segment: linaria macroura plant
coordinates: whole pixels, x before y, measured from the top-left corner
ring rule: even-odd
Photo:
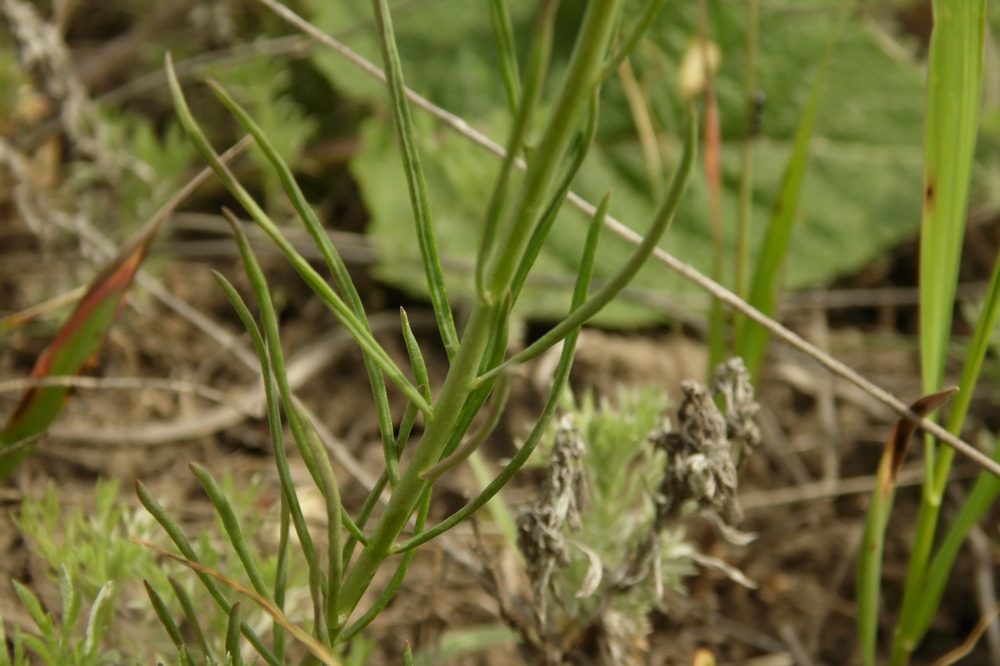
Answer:
[[[332,276],[332,286],[295,249],[217,155],[191,114],[168,55],[165,65],[178,117],[193,143],[254,221],[262,228],[362,349],[376,405],[385,461],[384,473],[357,515],[351,516],[341,503],[331,463],[307,413],[291,393],[285,373],[277,322],[265,280],[236,217],[226,210],[259,310],[260,326],[233,286],[219,274],[215,275],[248,330],[259,355],[282,498],[278,572],[273,582],[264,580],[228,501],[205,469],[194,470],[218,511],[252,589],[240,587],[279,623],[268,640],[240,619],[239,607],[227,599],[212,572],[194,562],[194,553],[178,526],[141,484],[136,484],[140,500],[158,520],[231,621],[226,644],[227,659],[239,662],[238,638],[241,633],[264,662],[276,666],[285,662],[287,630],[322,663],[337,663],[344,649],[386,606],[401,583],[416,549],[470,516],[501,490],[528,458],[548,426],[565,388],[580,328],[628,284],[653,251],[673,217],[686,186],[694,159],[697,131],[693,112],[669,189],[645,237],[619,272],[591,294],[589,287],[599,233],[609,200],[607,195],[592,220],[568,314],[546,334],[518,354],[506,358],[509,315],[595,134],[601,83],[626,50],[636,46],[654,11],[623,17],[623,0],[593,0],[587,4],[571,56],[543,124],[533,128],[548,71],[558,1],[541,1],[523,67],[517,67],[514,48],[500,48],[505,85],[514,115],[505,159],[488,200],[475,272],[476,297],[462,333],[456,329],[435,241],[433,222],[386,0],[372,0],[391,108],[398,136],[430,298],[450,365],[438,395],[431,395],[424,359],[403,313],[402,326],[413,377],[398,366],[371,335],[361,300],[336,250],[285,163],[244,108],[216,83],[209,87],[251,135],[276,172],[299,217],[315,241]],[[434,527],[426,525],[434,480],[469,455],[484,433],[468,433],[475,416],[485,408],[499,414],[512,371],[561,341],[563,348],[549,396],[530,434],[500,474],[468,505]],[[328,518],[325,558],[305,522],[289,469],[281,419],[282,411],[304,462],[325,499]],[[313,618],[311,635],[289,622],[283,613],[292,529],[308,566]],[[377,573],[394,556],[395,575],[368,609],[357,608]],[[410,401],[396,431],[387,396],[389,382]],[[498,44],[514,45],[503,2],[494,1]],[[418,415],[425,427],[405,466],[399,460]],[[370,530],[365,528],[375,504],[387,486],[391,491],[386,508]],[[528,167],[523,177],[515,177],[515,157],[525,154]],[[412,524],[413,536],[400,543],[400,534]],[[181,660],[190,662],[187,650],[180,646]]]

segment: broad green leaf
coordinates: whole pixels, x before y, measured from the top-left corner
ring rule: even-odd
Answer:
[[[921,71],[904,50],[885,46],[888,39],[855,17],[848,19],[827,77],[823,101],[816,120],[809,173],[803,183],[798,228],[791,242],[785,282],[792,289],[820,284],[865,265],[892,244],[914,233],[919,223],[923,84]],[[439,0],[397,11],[396,31],[408,85],[502,143],[507,132],[507,103],[486,9],[456,0]],[[754,248],[760,248],[763,221],[769,217],[813,79],[841,4],[815,1],[761,9],[758,84],[768,95],[761,135],[755,150]],[[415,117],[442,257],[453,298],[465,294],[472,275],[464,271],[475,255],[490,185],[500,162],[438,127],[419,112]],[[351,165],[373,218],[370,230],[380,252],[379,276],[404,290],[422,294],[419,265],[411,254],[414,238],[398,156],[381,112],[362,125],[362,150]],[[609,189],[615,192],[610,212],[642,234],[649,227],[663,183],[651,183],[621,86],[612,79],[604,90],[599,137],[573,188],[595,202]],[[668,178],[678,155],[684,104],[677,90],[676,67],[697,31],[696,3],[668,3],[631,60],[638,79],[649,91],[653,116],[663,132]],[[742,82],[745,9],[740,3],[712,4],[708,36],[724,50],[715,81],[722,122],[723,213],[726,253],[733,252],[732,221],[736,219],[739,146],[744,120]],[[530,285],[518,303],[520,316],[557,318],[564,314],[587,225],[583,215],[565,209],[538,261],[537,275],[553,277],[561,287]],[[696,175],[675,223],[662,244],[679,257],[706,272],[712,259],[704,177]],[[319,3],[314,21],[333,34],[356,26],[346,37],[348,44],[378,62],[373,32],[363,26],[366,11],[325,6],[342,3]],[[380,108],[387,104],[380,86],[335,56],[316,54],[313,60],[338,89]],[[654,264],[641,272],[633,286],[670,294],[695,289]],[[632,250],[625,242],[608,238],[599,249],[595,279],[612,275]],[[603,324],[630,325],[661,320],[662,314],[619,303],[601,314]],[[532,7],[520,2],[510,2],[515,34],[531,19]],[[559,82],[567,47],[557,39],[551,82]],[[566,5],[558,19],[565,25],[578,19],[577,9]]]

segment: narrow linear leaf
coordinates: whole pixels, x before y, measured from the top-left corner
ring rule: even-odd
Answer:
[[[243,666],[243,661],[241,656],[240,647],[241,603],[236,601],[230,609],[225,640],[227,663],[233,666]]]
[[[556,368],[549,396],[535,424],[519,450],[496,477],[471,501],[464,507],[433,527],[415,535],[395,548],[394,552],[412,553],[415,548],[449,530],[469,517],[493,499],[527,461],[545,432],[562,398],[571,370],[580,329],[578,328],[566,336],[559,362]],[[575,310],[586,301],[589,285],[592,276],[600,232],[611,197],[606,195],[592,218],[580,264],[580,269],[574,290],[571,310]]]
[[[559,3],[553,0],[547,0],[541,4],[537,18],[529,56],[523,95],[518,102],[513,125],[508,139],[505,158],[495,182],[486,213],[484,228],[476,260],[475,282],[477,297],[484,301],[497,295],[485,293],[485,272],[495,247],[501,217],[507,201],[516,159],[525,145],[528,133],[544,84],[551,57],[556,10]]]
[[[370,333],[371,328],[359,294],[339,253],[306,199],[291,170],[260,127],[243,107],[239,104],[216,82],[207,81],[210,88],[255,140],[276,172],[292,204],[323,257],[341,295],[362,326]],[[372,390],[381,437],[386,448],[390,447],[393,440],[392,418],[388,400],[384,376],[376,361],[370,354],[363,350],[364,360]]]
[[[393,27],[387,0],[372,0],[392,110],[403,153],[403,163],[427,282],[433,307],[442,339],[450,357],[457,351],[459,344],[434,234],[425,178],[416,144],[415,133],[402,73],[402,69],[393,31]]]
[[[686,189],[697,151],[698,124],[696,116],[692,110],[686,134],[683,154],[666,196],[647,234],[633,252],[623,267],[594,294],[580,305],[572,310],[566,318],[528,347],[494,370],[480,377],[478,381],[483,382],[535,357],[563,339],[572,331],[579,328],[617,296],[630,282],[656,248],[660,239],[671,223]]]
[[[947,343],[950,336],[954,296],[965,224],[968,193],[978,124],[985,24],[985,0],[935,0],[933,4],[935,21],[929,51],[926,113],[925,118],[923,206],[920,255],[920,325],[922,369],[925,393],[937,390],[942,381]]]
[[[521,95],[520,84],[520,78],[510,13],[506,0],[489,0],[489,7],[490,18],[499,57],[501,72],[507,96],[511,114],[515,115],[518,109]]]
[[[168,576],[168,581],[180,604],[189,628],[193,632],[198,645],[204,654],[208,659],[212,659],[212,653],[201,624],[200,615],[196,610],[190,596],[175,576]]]
[[[833,30],[824,58],[813,82],[808,102],[796,131],[792,152],[785,170],[753,278],[750,287],[747,302],[768,316],[774,316],[781,274],[792,238],[804,179],[808,164],[812,136],[826,75],[838,40],[848,15],[846,11]],[[743,329],[737,332],[737,348],[754,380],[758,376],[769,337],[767,330],[754,322],[743,320]]]
[[[143,582],[147,595],[156,614],[175,647],[179,650],[184,647],[184,640],[178,627],[172,617],[165,603],[148,581],[144,580]]]
[[[215,152],[191,113],[174,70],[170,53],[165,56],[165,65],[168,82],[178,118],[187,133],[189,138],[225,185],[265,233],[285,256],[300,275],[348,331],[363,350],[370,355],[391,380],[409,397],[429,412],[430,406],[425,404],[422,397],[406,379],[385,351],[380,347],[367,328],[362,324],[344,301],[292,245],[235,177],[226,165]]]
[[[183,532],[177,524],[167,513],[163,507],[151,494],[142,482],[136,479],[134,486],[137,496],[143,506],[161,526],[184,556],[189,560],[197,560],[197,556]],[[243,634],[267,663],[271,666],[282,666],[281,662],[269,651],[250,626],[244,622],[241,626]],[[231,604],[210,576],[196,570],[201,581],[218,606],[228,614]]]
[[[239,521],[226,495],[218,484],[205,468],[196,463],[190,463],[189,467],[203,487],[220,518],[228,536],[255,590],[261,595],[270,598],[270,593],[240,526]],[[232,609],[229,616],[232,617]]]
[[[258,606],[306,647],[318,661],[329,666],[340,666],[341,662],[322,645],[306,632],[293,623],[278,609],[271,602],[257,594],[251,589],[211,568],[197,562],[175,554],[153,543],[130,536],[130,541],[150,549],[199,573],[211,577],[254,601]]]

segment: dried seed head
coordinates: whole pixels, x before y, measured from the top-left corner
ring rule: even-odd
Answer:
[[[760,407],[755,401],[755,392],[750,380],[750,376],[742,359],[734,358],[717,367],[713,377],[713,384],[716,392],[722,395],[725,403],[727,431],[728,438],[742,447],[741,458],[752,452],[761,444],[761,432],[754,420]]]
[[[694,501],[700,508],[715,511],[730,525],[740,522],[741,511],[736,500],[737,480],[734,445],[738,444],[748,453],[760,444],[760,432],[753,419],[759,407],[754,400],[754,391],[742,360],[737,358],[719,366],[714,374],[713,391],[694,381],[682,382],[683,399],[678,411],[676,430],[671,431],[664,427],[651,434],[650,441],[667,453],[666,471],[655,500],[657,507],[657,528],[662,529],[686,501]],[[712,400],[714,393],[722,394],[726,409],[725,417]]]
[[[527,572],[533,584],[537,615],[540,620],[545,614],[545,591],[556,567],[569,564],[569,549],[564,533],[564,525],[577,532],[581,526],[580,510],[586,505],[586,482],[582,461],[585,449],[579,430],[575,427],[571,415],[566,415],[559,422],[546,480],[540,490],[538,499],[518,517],[518,547],[525,558]]]

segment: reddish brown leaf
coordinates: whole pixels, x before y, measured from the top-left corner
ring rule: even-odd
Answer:
[[[915,423],[905,417],[900,417],[889,436],[879,469],[879,477],[880,489],[883,495],[887,497],[895,485],[897,480],[899,470],[902,465],[910,439],[917,427]],[[922,418],[932,413],[953,396],[960,388],[952,387],[940,392],[924,396],[913,403],[910,407],[910,411]]]

